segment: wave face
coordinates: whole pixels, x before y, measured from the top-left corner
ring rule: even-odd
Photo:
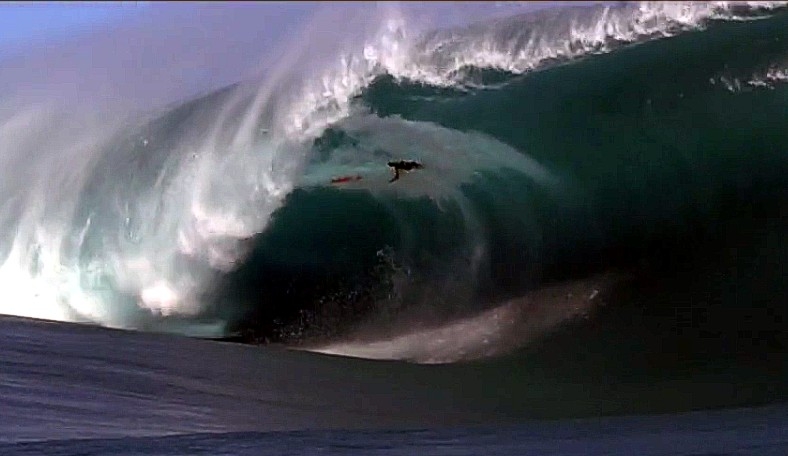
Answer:
[[[27,127],[55,115],[32,110],[13,113],[0,128],[17,138],[7,167],[20,177],[0,183],[4,232],[0,281],[3,313],[196,335],[278,341],[333,353],[439,362],[491,356],[522,347],[581,317],[618,325],[626,315],[641,315],[644,329],[663,321],[653,315],[688,313],[697,334],[728,334],[743,318],[766,341],[781,340],[785,280],[778,268],[788,252],[782,244],[788,144],[788,16],[780,4],[646,3],[551,10],[417,35],[408,32],[405,18],[390,11],[379,31],[341,56],[339,64],[295,79],[285,70],[259,84],[241,83],[188,103],[152,120],[126,123],[89,142],[68,139],[73,148],[28,166],[17,158],[32,150],[52,150],[63,141]],[[391,183],[386,161],[415,158],[425,166]],[[76,161],[83,167],[66,177],[56,172]],[[332,185],[338,176],[361,176],[360,180]],[[445,342],[438,349],[423,341],[436,338]]]

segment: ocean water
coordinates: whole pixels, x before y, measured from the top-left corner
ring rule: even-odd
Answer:
[[[462,454],[781,454],[785,453],[786,345],[786,194],[788,190],[788,11],[783,3],[645,3],[557,8],[417,34],[393,7],[367,35],[336,47],[336,59],[286,58],[278,70],[142,116],[118,117],[106,125],[80,122],[69,110],[23,106],[0,116],[0,291],[0,336],[1,440],[3,454]],[[388,160],[417,160],[425,166],[391,182]]]
[[[128,455],[375,454],[398,455],[550,454],[739,455],[783,455],[788,447],[788,421],[785,404],[649,415],[616,412],[663,399],[671,394],[685,394],[689,387],[665,381],[610,378],[608,385],[576,378],[573,384],[553,378],[539,365],[506,366],[491,372],[489,366],[459,365],[426,366],[400,362],[335,358],[272,347],[254,347],[174,336],[118,331],[86,326],[5,317],[0,319],[2,360],[0,450],[6,455]],[[683,398],[683,406],[698,406],[690,396]]]

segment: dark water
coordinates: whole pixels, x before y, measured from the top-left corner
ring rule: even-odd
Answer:
[[[47,454],[52,455],[240,455],[324,454],[329,455],[492,455],[511,456],[534,453],[546,455],[592,455],[615,454],[670,455],[783,455],[788,448],[784,406],[766,409],[740,410],[718,413],[714,412],[676,417],[640,417],[556,423],[538,423],[514,427],[374,432],[326,431],[321,432],[202,434],[168,437],[70,441],[1,445],[4,454],[15,455]]]
[[[551,377],[544,366],[498,367],[472,365],[430,366],[336,358],[279,349],[203,341],[176,336],[108,330],[94,327],[3,317],[0,326],[0,453],[10,455],[122,455],[371,454],[406,455],[544,454],[745,455],[783,455],[788,447],[788,415],[784,405],[646,416],[628,415],[604,418],[566,419],[571,416],[619,413],[652,402],[652,411],[669,406],[662,401],[671,394],[679,395],[685,407],[701,407],[697,394],[688,394],[687,386],[647,379],[610,377],[606,385],[594,379]],[[699,391],[727,385],[722,375],[711,381],[699,377],[693,380]],[[538,417],[565,417],[560,420],[530,421]],[[744,388],[731,381],[726,387]]]

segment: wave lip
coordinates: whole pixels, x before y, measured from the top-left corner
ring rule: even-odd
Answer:
[[[775,11],[788,6],[788,2],[643,2],[620,6],[591,6],[549,9],[463,27],[423,33],[408,26],[408,17],[396,9],[387,9],[376,31],[359,42],[344,46],[336,59],[296,91],[302,95],[292,101],[291,107],[282,118],[281,128],[291,136],[315,138],[331,124],[352,114],[354,109],[351,100],[379,76],[386,75],[439,87],[475,86],[472,76],[467,75],[467,69],[495,69],[519,74],[588,55],[609,52],[624,44],[641,42],[703,28],[711,20],[737,20],[767,17]]]
[[[397,77],[439,86],[450,86],[470,83],[464,70],[470,68],[490,68],[518,74],[537,69],[556,62],[562,62],[593,54],[608,52],[622,45],[673,36],[680,33],[704,28],[709,20],[740,20],[766,17],[774,11],[788,6],[788,2],[640,2],[635,4],[573,7],[549,9],[502,19],[498,19],[449,30],[437,30],[423,36],[405,40],[409,35],[403,24],[390,23],[392,30],[400,29],[399,35],[404,42],[385,40],[377,46],[367,45],[364,54],[369,66]]]

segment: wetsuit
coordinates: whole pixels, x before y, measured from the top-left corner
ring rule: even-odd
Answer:
[[[388,182],[393,182],[399,179],[400,175],[400,171],[410,171],[414,169],[422,169],[423,165],[417,161],[409,160],[402,160],[398,161],[393,161],[387,162],[388,166],[392,168],[394,172],[394,177]]]

